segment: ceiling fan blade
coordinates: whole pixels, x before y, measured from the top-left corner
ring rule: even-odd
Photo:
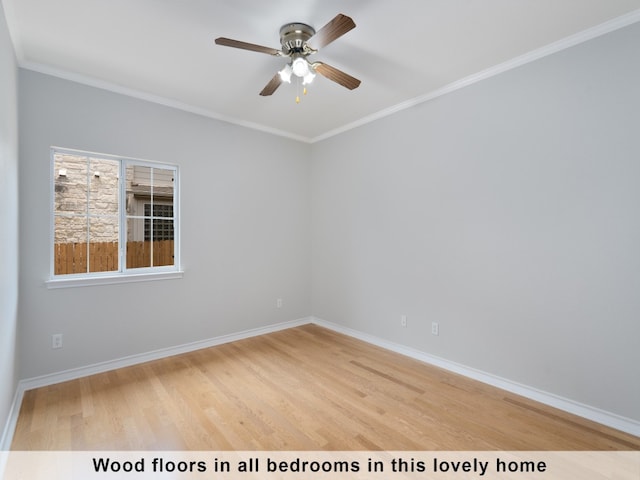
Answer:
[[[321,62],[317,62],[312,65],[316,71],[325,77],[351,90],[355,89],[360,85],[361,81],[347,74],[336,68]]]
[[[276,73],[274,76],[263,89],[260,93],[261,96],[269,96],[273,94],[282,82],[282,80],[279,73]]]
[[[315,49],[320,49],[334,41],[352,29],[356,26],[355,22],[349,17],[343,14],[339,14],[319,30],[315,34],[309,41]]]
[[[258,45],[240,41],[222,37],[220,37],[215,39],[215,43],[218,45],[225,46],[258,52],[276,56],[282,56],[283,54],[281,51],[273,48]]]

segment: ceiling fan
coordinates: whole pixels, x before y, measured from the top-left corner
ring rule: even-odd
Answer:
[[[261,96],[271,96],[283,82],[290,83],[292,75],[302,79],[302,84],[306,85],[312,82],[317,73],[351,90],[357,88],[361,82],[357,79],[328,64],[321,62],[310,63],[307,58],[357,26],[351,18],[340,13],[318,31],[306,24],[297,22],[283,25],[280,29],[281,50],[222,37],[214,39],[217,45],[232,47],[282,57],[287,57],[291,60],[270,80],[260,93]],[[295,100],[299,102],[299,97]]]

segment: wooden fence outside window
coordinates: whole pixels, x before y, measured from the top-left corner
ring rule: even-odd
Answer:
[[[118,242],[98,242],[90,243],[87,249],[87,243],[58,243],[54,245],[54,275],[76,274],[81,273],[118,271]],[[174,240],[163,240],[161,241],[135,241],[127,242],[126,251],[126,265],[128,269],[145,267],[174,265]],[[87,270],[87,259],[89,259],[89,270]],[[151,261],[153,252],[153,264]]]

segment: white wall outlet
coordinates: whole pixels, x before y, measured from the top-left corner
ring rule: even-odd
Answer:
[[[57,349],[62,348],[63,344],[63,334],[53,334],[52,337],[52,343],[51,348],[53,349]]]
[[[437,322],[432,322],[432,330],[431,328],[432,335],[437,336],[439,335],[439,323]]]
[[[283,306],[283,302],[282,298],[277,298],[276,303],[276,307],[278,308],[282,308]]]
[[[401,315],[401,326],[406,328],[407,326],[407,316],[405,315]]]

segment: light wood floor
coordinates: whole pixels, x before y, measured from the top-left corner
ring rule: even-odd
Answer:
[[[313,325],[308,325],[37,389],[25,393],[12,446],[13,450],[610,450],[640,450],[640,439],[506,392]]]

